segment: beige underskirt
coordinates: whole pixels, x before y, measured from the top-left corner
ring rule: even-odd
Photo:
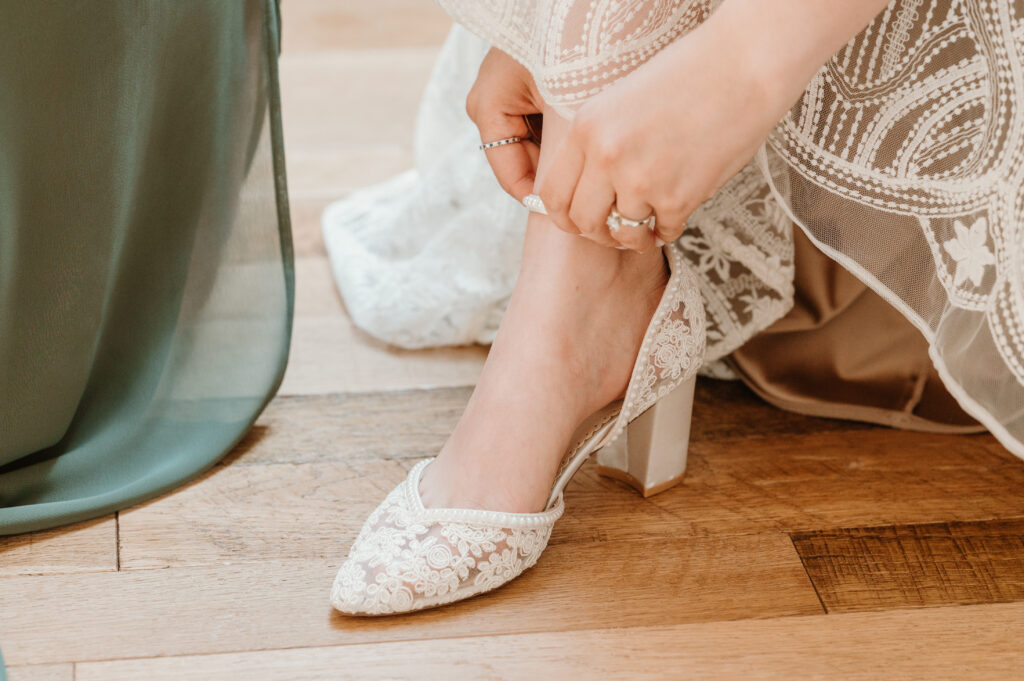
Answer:
[[[943,385],[928,356],[928,345],[920,333],[897,311],[845,269],[816,249],[799,228],[795,228],[795,286],[794,307],[786,316],[734,352],[727,361],[745,383],[764,400],[780,408],[808,415],[870,422],[913,430],[960,433],[983,432],[984,428],[962,410]]]

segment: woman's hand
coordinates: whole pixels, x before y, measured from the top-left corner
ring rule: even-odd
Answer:
[[[483,61],[477,78],[467,98],[466,111],[480,131],[481,142],[486,143],[512,137],[530,137],[523,116],[542,112],[543,104],[532,77],[526,68],[502,51],[492,48]],[[495,175],[504,190],[520,201],[533,190],[540,148],[531,141],[491,148],[485,152]]]
[[[622,246],[639,251],[679,238],[691,213],[749,161],[774,127],[800,95],[815,72],[851,36],[859,32],[886,1],[782,0],[727,0],[711,18],[582,106],[577,112],[567,136],[551,164],[545,167],[536,184],[549,215],[560,228],[610,246]],[[656,230],[624,225],[613,234],[605,223],[614,206],[625,219],[640,220],[655,214]]]

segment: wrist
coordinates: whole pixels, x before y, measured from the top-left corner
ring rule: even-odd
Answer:
[[[888,4],[888,0],[750,0],[726,0],[698,30],[706,30],[709,38],[720,45],[719,54],[730,54],[739,78],[744,79],[765,105],[779,110],[780,116],[794,104],[814,76],[828,60],[866,26]]]

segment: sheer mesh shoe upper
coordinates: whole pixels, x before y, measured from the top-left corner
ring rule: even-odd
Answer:
[[[606,427],[597,428],[591,437],[571,452],[568,472],[557,479],[546,511],[522,514],[468,509],[425,509],[418,491],[421,472],[432,459],[421,461],[369,516],[334,581],[330,601],[339,611],[359,615],[381,615],[412,611],[454,602],[495,588],[511,580],[535,564],[547,544],[554,522],[563,514],[562,488],[584,458],[616,438],[631,420],[694,374],[701,364],[705,341],[705,316],[696,279],[676,249],[666,249],[671,276],[643,340],[620,411]]]
[[[418,493],[420,474],[432,458],[418,463],[368,518],[337,575],[332,589],[331,602],[340,611],[352,614],[380,615],[421,609],[451,602],[493,589],[516,577],[534,564],[547,544],[553,524],[565,509],[561,499],[543,513],[521,514],[465,509],[425,509]]]

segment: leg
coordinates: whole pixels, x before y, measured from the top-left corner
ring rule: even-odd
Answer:
[[[464,413],[438,457],[424,472],[420,490],[426,506],[479,508],[517,512],[536,512],[543,508],[560,461],[576,428],[587,416],[623,395],[644,333],[668,279],[660,248],[644,254],[616,250],[558,230],[545,216],[531,214],[527,227],[522,264],[515,290],[477,386]],[[568,124],[554,113],[546,112],[541,165],[550,161],[544,151],[556,149]]]

